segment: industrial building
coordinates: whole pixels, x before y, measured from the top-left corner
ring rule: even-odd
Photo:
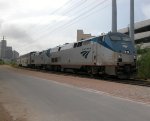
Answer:
[[[84,34],[83,30],[77,30],[77,41],[83,40],[89,38],[93,36],[90,34]]]
[[[11,46],[7,46],[7,42],[4,38],[4,36],[2,41],[1,39],[0,46],[0,59],[5,61],[9,61],[14,60],[19,57],[19,53],[16,51],[11,49],[13,48]]]

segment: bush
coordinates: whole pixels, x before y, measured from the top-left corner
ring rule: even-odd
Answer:
[[[11,66],[16,67],[17,66],[16,62],[12,61],[10,64]]]
[[[0,65],[4,64],[4,61],[0,59]]]
[[[139,51],[142,52],[142,53],[139,59],[138,60],[138,77],[140,78],[144,78],[145,79],[150,78],[150,50],[149,49],[146,49]]]
[[[139,55],[144,54],[145,54],[149,52],[150,50],[150,48],[140,49],[139,47],[137,50],[137,54],[141,54]]]

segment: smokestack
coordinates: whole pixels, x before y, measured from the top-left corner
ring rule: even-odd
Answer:
[[[112,32],[117,32],[117,5],[116,0],[112,0]]]
[[[134,40],[134,0],[130,0],[130,37],[133,43],[135,43]]]

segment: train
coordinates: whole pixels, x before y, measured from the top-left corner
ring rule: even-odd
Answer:
[[[117,32],[110,32],[106,34],[90,38],[83,40],[77,42],[69,43],[52,48],[39,52],[32,52],[25,54],[21,56],[17,59],[17,64],[20,66],[32,68],[47,69],[47,70],[60,71],[72,70],[72,71],[76,72],[80,71],[81,72],[85,72],[91,75],[95,75],[104,76],[104,75],[113,76],[120,78],[131,78],[135,76],[137,71],[136,61],[137,61],[136,49],[129,36],[128,35]]]

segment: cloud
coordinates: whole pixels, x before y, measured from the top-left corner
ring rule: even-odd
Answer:
[[[29,33],[26,31],[25,31],[23,27],[19,26],[16,24],[6,24],[6,26],[3,22],[2,25],[2,26],[0,30],[0,34],[1,36],[5,36],[8,44],[8,46],[12,46],[14,50],[17,50],[20,54],[24,54],[32,50],[32,51],[38,49],[36,48],[40,46],[37,45],[37,47],[29,46],[33,43],[35,43],[35,41],[36,40],[32,39],[31,33]]]
[[[43,1],[39,0],[18,0],[19,6],[19,10],[21,8],[25,10],[41,10],[51,8],[53,9],[58,8],[66,3],[68,0],[41,0]]]
[[[1,30],[3,22],[3,19],[0,19],[0,30]]]
[[[7,0],[2,0],[4,1],[0,0],[0,10],[3,11],[9,8],[10,6],[10,2],[9,4]]]
[[[143,5],[142,7],[142,11],[146,19],[150,19],[150,4],[146,4],[148,5]]]
[[[33,41],[28,33],[26,31],[25,32],[23,28],[21,28],[14,24],[9,24],[8,26],[8,24],[3,27],[3,25],[2,23],[1,34],[10,37],[8,38],[14,39],[18,42],[26,43],[31,42]]]
[[[38,16],[33,15],[31,16],[29,15],[25,17],[22,17],[22,14],[21,16],[17,15],[16,17],[11,19],[12,20],[7,20],[7,23],[14,23],[20,25],[26,25],[39,24],[46,25],[44,24],[49,24],[55,21],[56,22],[65,21],[69,21],[71,18],[67,16],[57,15],[36,15]]]

